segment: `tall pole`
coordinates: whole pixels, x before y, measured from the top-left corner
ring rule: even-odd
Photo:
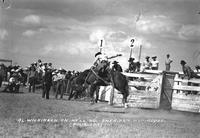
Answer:
[[[132,57],[133,47],[134,47],[133,42],[134,44],[134,39],[131,39],[131,43],[130,48],[131,48],[130,53],[130,59]]]
[[[140,63],[142,49],[142,45],[140,45],[139,50],[139,58],[138,59]]]
[[[103,44],[103,40],[101,40],[100,47],[100,52],[102,52]]]

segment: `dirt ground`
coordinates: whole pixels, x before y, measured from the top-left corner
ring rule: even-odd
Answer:
[[[125,109],[118,107],[112,107],[105,103],[101,102],[94,105],[90,105],[89,102],[81,100],[75,101],[68,101],[66,96],[61,101],[60,99],[56,100],[52,94],[52,92],[49,100],[43,99],[41,96],[41,91],[37,91],[36,93],[28,93],[26,88],[24,88],[22,93],[15,94],[11,93],[0,92],[0,137],[18,137],[29,138],[33,137],[52,138],[56,137],[83,138],[141,138],[169,138],[173,137],[176,138],[196,138],[200,137],[200,114],[166,110],[160,109],[156,110],[132,108]]]

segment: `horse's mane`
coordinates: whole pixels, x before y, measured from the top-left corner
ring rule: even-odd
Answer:
[[[79,74],[80,77],[84,77],[86,75],[90,72],[90,69],[87,69],[85,70]]]

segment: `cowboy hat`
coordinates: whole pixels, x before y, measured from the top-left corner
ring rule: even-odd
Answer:
[[[100,52],[97,52],[95,55],[95,57],[103,53]]]
[[[180,63],[181,65],[185,65],[187,63],[183,60],[181,60]]]
[[[157,58],[157,56],[153,56],[152,58]]]
[[[135,60],[135,58],[129,58],[128,62]]]
[[[118,64],[120,62],[117,61],[115,61],[111,64]]]
[[[144,58],[148,59],[151,57],[147,56]]]

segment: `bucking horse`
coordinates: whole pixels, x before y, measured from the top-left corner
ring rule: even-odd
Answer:
[[[120,72],[112,70],[110,67],[110,62],[106,61],[104,61],[104,63],[102,67],[101,68],[93,67],[84,71],[85,72],[80,73],[80,75],[74,78],[70,81],[70,95],[68,99],[70,100],[73,96],[75,93],[75,97],[76,99],[81,92],[81,91],[85,91],[85,89],[89,86],[90,86],[90,90],[89,90],[91,101],[92,104],[97,103],[99,95],[99,91],[98,90],[99,86],[106,86],[111,85],[120,92],[123,96],[122,102],[125,106],[125,103],[127,103],[127,98],[129,94],[128,81],[128,80],[125,75],[124,75]],[[96,98],[94,98],[95,90],[96,92]]]
[[[90,94],[91,102],[92,104],[97,103],[99,96],[99,92],[98,90],[99,86],[106,86],[110,85],[114,86],[114,88],[118,90],[123,96],[122,102],[125,106],[125,103],[127,103],[127,98],[129,94],[128,81],[126,77],[121,72],[115,71],[108,66],[110,66],[109,64],[111,63],[107,62],[105,66],[99,70],[95,68],[91,68],[89,73],[85,81],[86,84],[91,85],[90,90]],[[96,90],[96,98],[94,98],[94,94]]]

